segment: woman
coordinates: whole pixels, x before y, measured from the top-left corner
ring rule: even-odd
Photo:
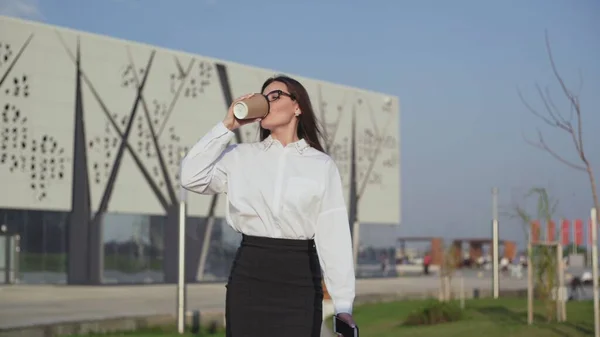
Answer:
[[[274,336],[299,337],[319,337],[322,320],[322,302],[321,269],[337,315],[353,326],[351,313],[355,294],[355,278],[349,225],[339,171],[333,160],[324,152],[318,137],[319,133],[315,115],[306,89],[296,80],[282,75],[269,79],[262,85],[262,93],[270,102],[269,114],[262,120],[236,120],[232,107],[238,101],[252,95],[242,96],[231,105],[224,120],[212,128],[188,153],[182,162],[181,183],[188,190],[202,194],[226,193],[228,197],[226,212],[227,223],[244,236],[234,261],[227,286],[226,305],[227,337],[265,337]],[[260,122],[261,142],[228,145],[234,136],[234,130],[246,123]]]

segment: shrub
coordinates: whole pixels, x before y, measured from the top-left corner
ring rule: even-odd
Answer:
[[[404,325],[410,326],[425,325],[431,325],[444,323],[458,321],[463,318],[463,311],[459,306],[451,302],[446,302],[432,301],[427,303],[424,307],[411,313],[405,320]]]

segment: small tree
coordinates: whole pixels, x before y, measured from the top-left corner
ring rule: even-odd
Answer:
[[[452,294],[452,278],[460,262],[459,255],[460,252],[455,245],[450,245],[450,247],[444,251],[442,258],[442,262],[440,266],[440,300],[443,301],[447,301],[451,300]]]
[[[557,260],[556,248],[549,246],[530,246],[531,248],[528,253],[534,272],[534,288],[539,297],[543,301],[547,320],[550,321],[556,316],[556,303],[552,296],[553,291],[557,285],[556,279],[558,264],[563,262]],[[532,188],[526,196],[526,198],[537,196],[537,219],[542,223],[548,224],[552,219],[558,204],[556,201],[552,201],[545,188]],[[523,227],[526,231],[526,235],[528,242],[532,240],[533,230],[532,225],[533,217],[531,217],[524,206],[515,206],[515,212],[514,216],[518,217],[522,221]],[[558,300],[558,295],[555,299]]]

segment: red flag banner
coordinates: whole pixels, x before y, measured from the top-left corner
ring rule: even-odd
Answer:
[[[556,235],[556,226],[554,221],[552,220],[550,220],[547,225],[547,241],[549,242],[553,242],[557,239],[555,237]]]
[[[561,225],[561,242],[563,246],[567,246],[570,242],[570,221],[565,219],[563,219]]]
[[[576,219],[575,222],[575,243],[578,247],[579,246],[583,244],[583,221],[580,219]]]
[[[533,220],[531,223],[531,232],[530,230],[531,236],[531,241],[532,243],[536,243],[539,241],[540,237],[540,224],[538,220]]]

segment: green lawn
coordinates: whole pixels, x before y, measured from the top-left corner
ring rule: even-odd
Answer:
[[[429,337],[475,336],[483,334],[487,337],[512,337],[593,336],[593,302],[570,302],[567,306],[567,322],[561,324],[555,323],[544,323],[543,309],[541,303],[536,303],[535,310],[535,322],[533,326],[527,326],[527,299],[481,299],[467,301],[465,317],[462,321],[431,326],[408,327],[401,324],[404,318],[411,312],[426,303],[422,301],[407,301],[364,305],[356,307],[354,316],[361,329],[361,335],[366,336],[389,337],[396,336]]]
[[[458,322],[427,326],[412,327],[402,326],[402,322],[408,314],[425,305],[427,301],[407,301],[362,305],[355,308],[355,318],[361,328],[361,336],[393,337],[400,336],[423,337],[463,337],[484,335],[484,337],[565,337],[593,336],[593,305],[592,301],[582,302],[569,302],[567,308],[568,321],[564,323],[544,323],[543,308],[540,302],[535,304],[535,322],[533,326],[527,326],[527,304],[526,299],[481,299],[466,301],[466,310],[464,319]],[[141,337],[174,337],[179,336],[173,326],[169,328],[121,333],[86,335],[93,336],[114,337],[118,336]],[[215,334],[206,334],[197,335],[187,334],[183,336],[224,337],[223,332]],[[327,324],[331,327],[331,319],[327,319]]]

